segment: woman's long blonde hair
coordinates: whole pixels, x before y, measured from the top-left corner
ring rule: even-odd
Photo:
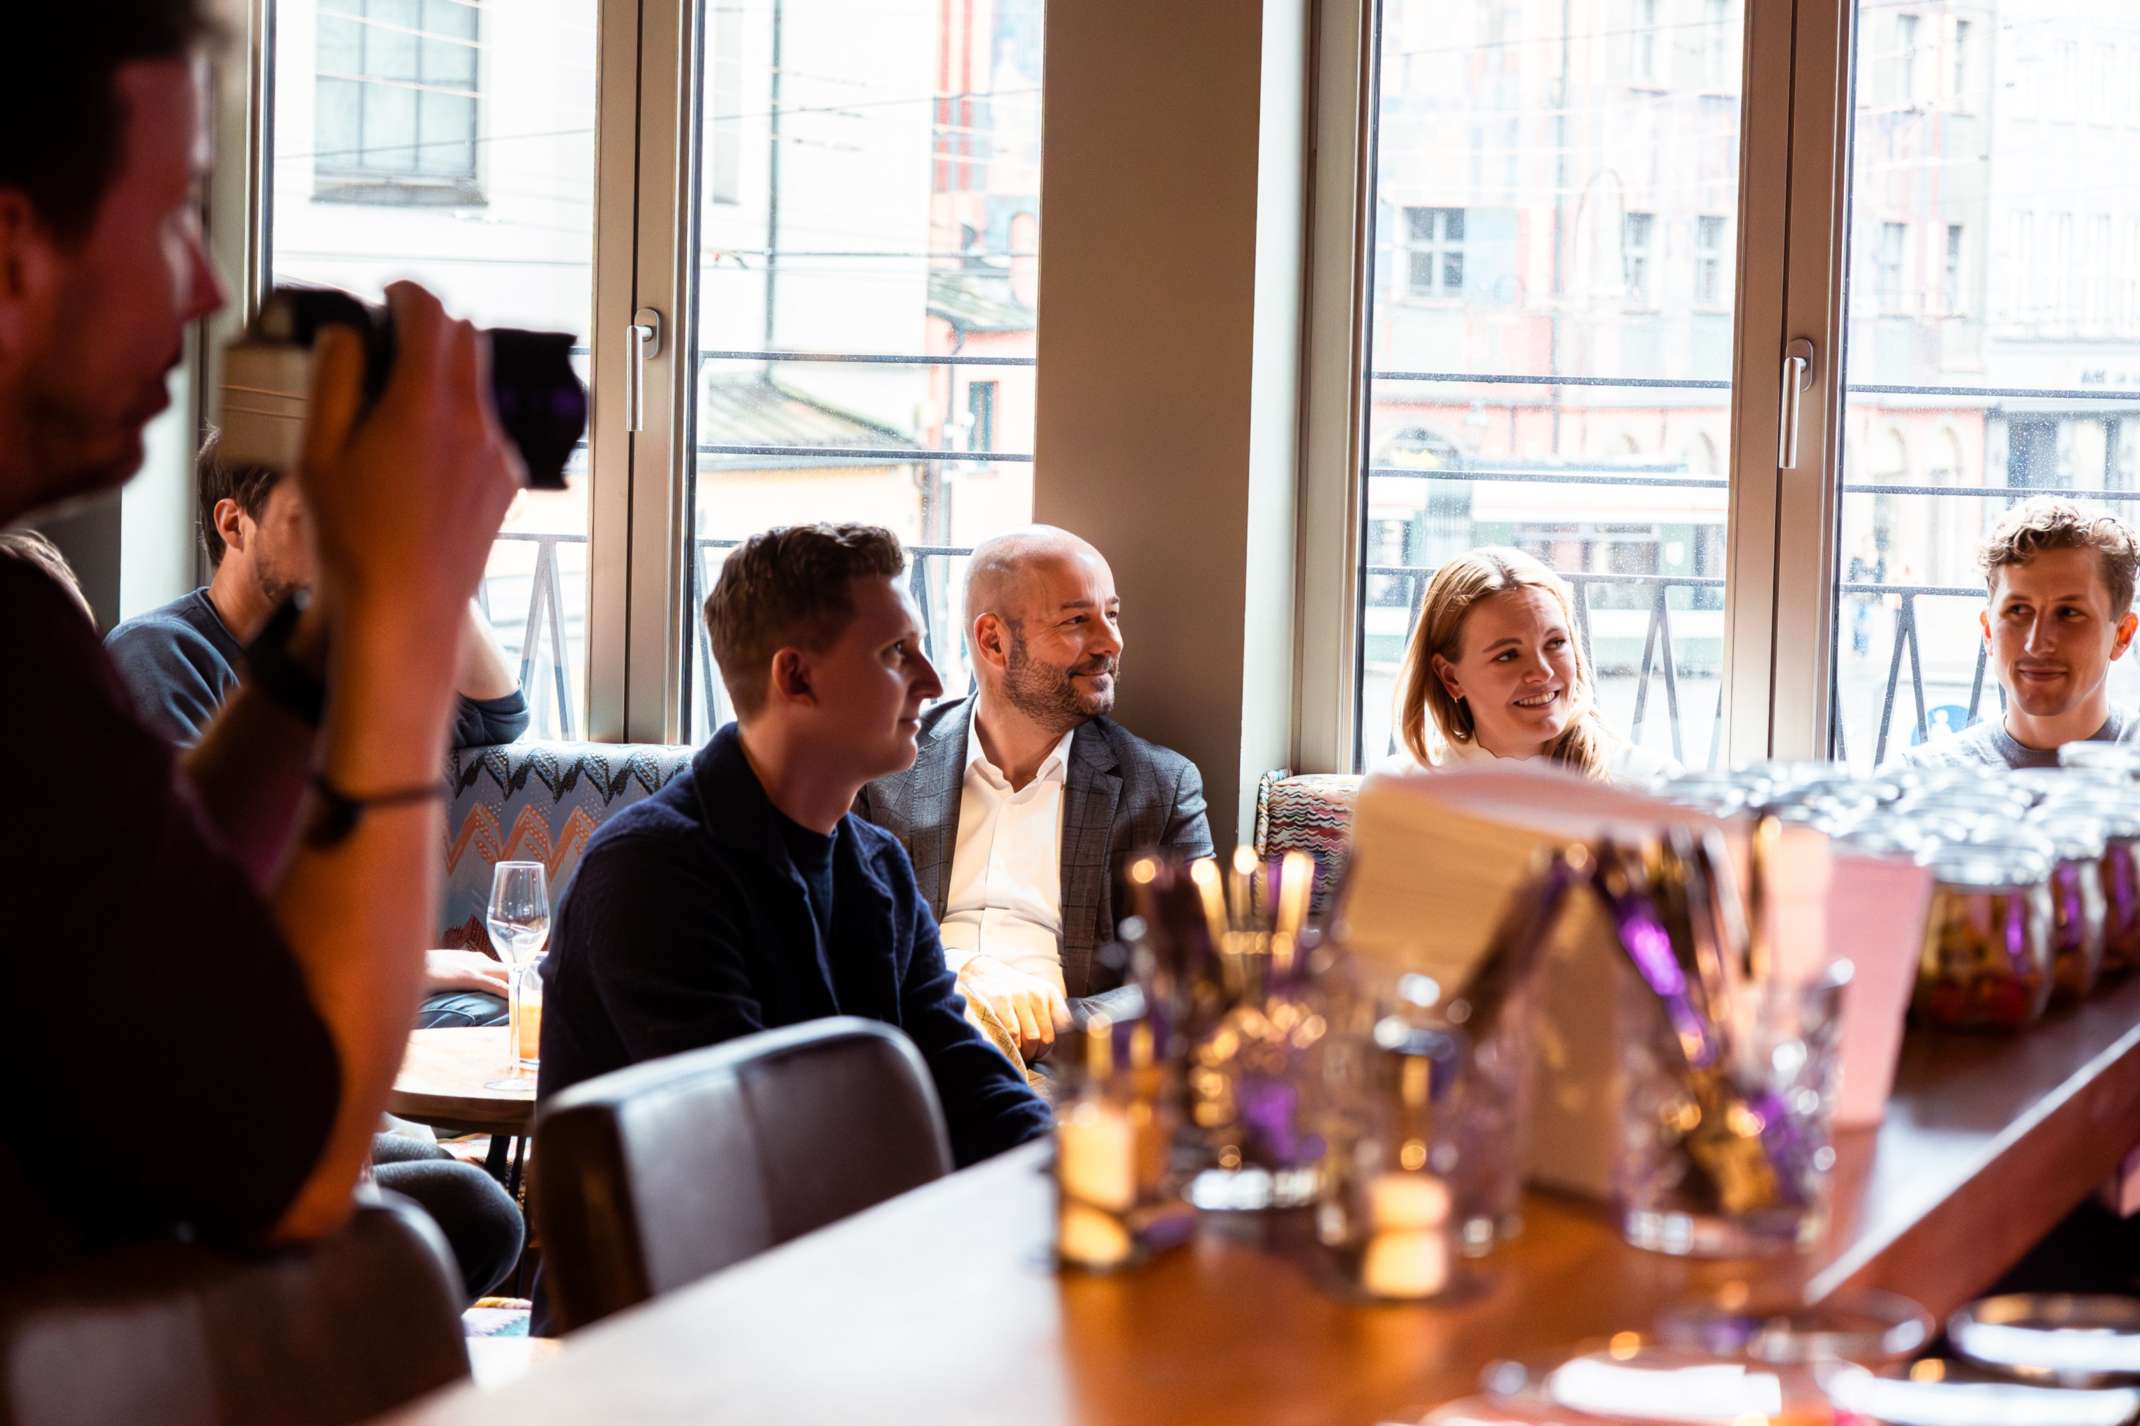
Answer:
[[[1435,654],[1454,663],[1459,657],[1464,627],[1472,607],[1482,599],[1528,587],[1546,591],[1559,603],[1574,653],[1575,686],[1567,691],[1571,716],[1567,727],[1544,751],[1544,756],[1597,779],[1608,776],[1609,747],[1594,714],[1594,679],[1577,627],[1572,594],[1566,582],[1535,558],[1513,547],[1488,547],[1471,550],[1442,564],[1431,580],[1399,672],[1397,722],[1400,743],[1421,766],[1433,767],[1447,761],[1447,746],[1472,743],[1476,735],[1472,714],[1465,704],[1452,697],[1434,667]],[[1425,724],[1430,711],[1437,735],[1430,740]]]

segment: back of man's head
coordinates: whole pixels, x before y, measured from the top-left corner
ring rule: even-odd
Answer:
[[[787,646],[820,652],[836,641],[854,615],[851,582],[855,577],[898,577],[906,568],[906,555],[897,537],[883,528],[858,524],[811,524],[773,529],[749,538],[729,554],[704,609],[714,656],[740,720],[749,721],[766,706],[773,655]]]
[[[180,58],[218,31],[207,0],[37,0],[12,7],[7,21],[8,45],[21,64],[0,90],[0,188],[23,192],[40,224],[59,239],[71,242],[86,233],[120,164],[126,116],[114,82],[121,67],[132,62]]]
[[[2054,497],[2036,497],[2006,512],[1979,549],[1978,558],[1990,594],[1996,599],[2001,572],[2011,566],[2026,564],[2045,551],[2078,549],[2094,551],[2098,555],[2114,619],[2122,619],[2132,608],[2137,573],[2140,569],[2140,547],[2131,528],[2118,518],[2103,512],[2086,510],[2072,502]]]
[[[94,627],[95,616],[75,572],[65,556],[51,540],[39,532],[28,530],[0,530],[0,559],[17,561],[39,571],[63,589]]]
[[[197,529],[204,551],[212,567],[221,565],[227,548],[218,526],[217,509],[223,500],[233,500],[249,518],[259,523],[269,497],[282,475],[269,467],[225,463],[220,454],[220,431],[211,430],[196,459]]]

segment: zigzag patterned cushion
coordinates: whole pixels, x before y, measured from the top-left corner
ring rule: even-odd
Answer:
[[[1329,903],[1346,865],[1353,812],[1362,778],[1358,775],[1296,774],[1284,769],[1268,772],[1259,780],[1254,842],[1259,857],[1269,860],[1291,849],[1307,852],[1317,863],[1310,911],[1318,915]]]
[[[455,751],[448,763],[449,810],[440,945],[493,953],[484,924],[494,865],[503,859],[544,862],[554,908],[594,830],[613,813],[661,789],[688,765],[697,749],[687,746],[525,741],[513,744]]]

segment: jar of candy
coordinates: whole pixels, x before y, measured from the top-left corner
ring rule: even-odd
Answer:
[[[2101,822],[2074,815],[2052,815],[2035,824],[2053,847],[2051,889],[2053,908],[2052,937],[2054,997],[2078,1001],[2091,993],[2097,981],[2103,956],[2106,909],[2101,870],[2107,840]]]
[[[2101,879],[2106,904],[2104,946],[2100,969],[2104,977],[2140,967],[2140,799],[2114,792],[2099,792],[2093,795],[2060,800],[2055,806],[2059,813],[2083,816],[2101,823],[2105,837]]]
[[[2025,845],[1940,844],[1931,857],[1935,881],[1920,957],[1913,1012],[1926,1023],[1949,1028],[2018,1028],[2040,1017],[2051,995],[2051,866],[2049,858]]]

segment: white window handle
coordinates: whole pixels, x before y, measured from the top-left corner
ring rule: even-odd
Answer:
[[[654,308],[640,308],[634,315],[633,321],[627,329],[626,429],[631,433],[641,433],[645,428],[645,372],[647,358],[661,354],[661,314]]]
[[[1782,368],[1779,425],[1778,465],[1780,470],[1796,470],[1799,465],[1802,395],[1812,385],[1815,350],[1809,339],[1797,338],[1786,345]]]

